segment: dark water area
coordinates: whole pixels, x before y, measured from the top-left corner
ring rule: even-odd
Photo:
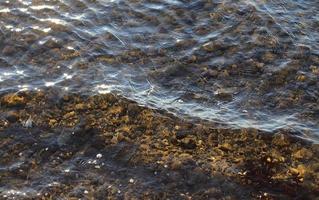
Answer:
[[[1,0],[0,5],[0,131],[0,153],[7,156],[0,164],[0,195],[11,197],[39,198],[46,193],[45,199],[57,195],[67,199],[80,193],[87,198],[101,198],[102,191],[96,192],[96,188],[119,187],[107,195],[123,199],[123,188],[127,193],[134,192],[126,199],[155,197],[160,198],[174,198],[178,192],[181,199],[212,197],[216,198],[245,199],[252,197],[269,199],[286,198],[298,195],[317,194],[314,185],[318,183],[318,176],[319,108],[319,0],[282,1],[182,0],[67,0],[23,0],[9,1]],[[118,142],[105,132],[113,132],[118,140],[118,129],[128,122],[124,119],[131,100],[160,118],[150,127],[145,127],[137,121],[134,127],[133,135],[123,142]],[[129,150],[146,146],[139,141],[145,137],[137,134],[145,130],[156,135],[151,139],[157,146],[146,155],[137,153],[134,161],[123,161],[120,155],[128,154]],[[114,122],[98,121],[100,115],[106,117],[113,112],[114,102],[106,101],[107,107],[90,102],[86,98],[98,98],[113,94],[120,103]],[[84,116],[86,131],[94,136],[86,141],[76,138],[73,145],[64,144],[81,124]],[[211,172],[198,170],[198,161],[205,164],[213,162],[211,170],[225,173],[221,177],[209,174],[209,180],[197,179],[187,172],[187,167],[201,178]],[[244,150],[235,142],[242,141],[243,134],[252,137],[246,145],[261,147],[255,150],[248,148]],[[98,162],[94,157],[103,151],[105,167],[92,163],[83,168],[77,163]],[[28,175],[21,171],[21,177],[16,174],[22,166],[31,174],[39,167],[40,172],[27,183]],[[129,178],[135,173],[145,185],[132,186]],[[166,130],[178,138],[175,142],[157,135]],[[167,176],[178,161],[188,166],[174,171],[176,177]],[[180,131],[176,123],[197,137],[177,136]],[[248,179],[232,181],[233,174],[246,173],[248,170]],[[213,126],[215,131],[198,131],[197,124]],[[52,164],[55,155],[71,153],[60,160],[63,164]],[[62,100],[70,95],[75,95],[79,100],[72,100],[66,108]],[[289,137],[290,142],[280,145],[272,137]],[[209,134],[220,134],[221,138],[213,139],[212,144],[206,144]],[[231,159],[248,154],[253,157],[243,158],[244,162]],[[231,141],[230,137],[220,129],[241,139]],[[163,171],[160,179],[153,176],[154,171]],[[172,161],[172,148],[180,160]],[[44,191],[57,183],[60,189]],[[30,147],[26,157],[18,154]],[[95,180],[104,173],[112,175]],[[166,185],[165,180],[180,182]],[[83,109],[77,104],[92,105]],[[248,185],[260,183],[258,187],[252,188]],[[148,120],[149,116],[142,115],[141,120]],[[74,178],[69,176],[74,166]],[[2,180],[11,180],[10,184],[4,184]],[[224,159],[213,161],[217,155]],[[66,175],[60,173],[65,169],[69,170]],[[89,189],[96,182],[99,187]],[[107,144],[94,147],[102,141]],[[194,156],[186,159],[184,153]],[[18,133],[28,132],[29,137]],[[150,165],[159,162],[161,167]],[[278,191],[272,190],[271,187],[279,187]],[[217,149],[210,152],[208,146]],[[133,195],[145,192],[145,196]],[[216,169],[215,165],[227,167]],[[40,146],[31,146],[34,141]],[[199,187],[191,191],[196,183]],[[104,169],[100,171],[95,166],[99,166]],[[279,148],[270,149],[273,145]],[[307,176],[315,177],[308,180]],[[212,185],[214,192],[209,190]]]

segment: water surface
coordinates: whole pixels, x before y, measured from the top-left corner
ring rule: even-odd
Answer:
[[[160,108],[191,119],[199,118],[223,124],[229,127],[252,127],[271,132],[284,128],[299,136],[317,142],[319,133],[318,121],[319,69],[319,4],[318,0],[306,1],[267,1],[242,1],[220,0],[213,1],[145,0],[76,0],[34,1],[21,0],[17,1],[0,1],[0,93],[12,90],[44,90],[48,87],[57,87],[69,92],[88,94],[115,92],[150,107]]]

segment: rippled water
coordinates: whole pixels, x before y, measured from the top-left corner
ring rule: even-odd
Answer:
[[[284,128],[298,134],[302,137],[318,141],[319,129],[319,101],[319,1],[288,0],[284,1],[242,1],[220,0],[215,1],[159,0],[146,1],[136,0],[66,0],[44,1],[18,0],[16,1],[0,1],[0,70],[0,92],[11,90],[42,90],[48,87],[59,87],[66,91],[85,93],[98,93],[115,92],[149,106],[164,109],[174,113],[192,118],[197,117],[235,127],[251,127],[271,131]]]

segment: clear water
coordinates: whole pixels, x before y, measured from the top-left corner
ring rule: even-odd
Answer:
[[[281,129],[286,129],[302,137],[317,142],[319,137],[319,77],[319,4],[318,0],[306,1],[247,1],[219,0],[215,1],[143,0],[66,0],[44,1],[19,0],[15,1],[0,1],[0,93],[15,90],[43,90],[47,87],[58,87],[65,91],[86,94],[114,92],[135,100],[141,104],[166,110],[190,119],[199,118],[223,124],[229,127],[252,127],[272,132]]]

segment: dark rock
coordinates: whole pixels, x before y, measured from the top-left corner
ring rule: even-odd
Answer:
[[[18,112],[14,111],[11,111],[7,112],[5,117],[10,123],[14,123],[15,122],[19,119],[19,115]]]
[[[6,56],[10,56],[14,54],[16,51],[15,47],[13,46],[5,46],[2,51],[2,54]]]
[[[185,138],[181,140],[181,144],[182,148],[187,149],[195,149],[197,147],[196,142],[194,139],[190,138]]]

